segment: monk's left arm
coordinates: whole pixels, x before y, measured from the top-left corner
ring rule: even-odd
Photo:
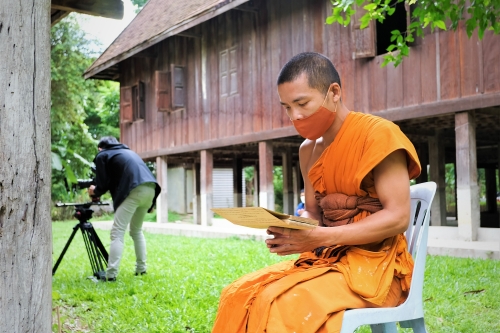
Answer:
[[[383,208],[379,211],[356,223],[351,224],[336,228],[328,228],[331,229],[338,229],[333,235],[334,244],[349,245],[360,245],[380,241],[386,238],[405,232],[409,224],[410,206],[410,200],[409,177],[407,165],[406,154],[405,150],[397,150],[389,155],[379,164],[373,169],[373,173],[375,189]]]
[[[409,177],[405,151],[399,150],[389,155],[373,169],[374,183],[376,191],[383,208],[379,211],[355,223],[337,227],[320,227],[310,230],[294,230],[286,236],[266,241],[271,252],[281,255],[285,255],[310,251],[320,246],[343,245],[359,245],[377,242],[404,232],[409,225],[410,205]],[[277,231],[284,228],[268,228]]]

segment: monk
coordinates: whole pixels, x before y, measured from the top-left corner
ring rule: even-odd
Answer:
[[[317,53],[302,53],[293,57],[281,70],[277,82],[280,101],[299,134],[305,138],[299,150],[299,157],[305,185],[305,211],[300,215],[321,221],[319,226],[310,230],[296,230],[270,226],[267,233],[275,237],[265,241],[270,252],[280,255],[301,254],[297,260],[285,261],[244,276],[222,290],[218,311],[212,333],[264,332],[271,333],[297,332],[304,333],[333,333],[340,332],[344,311],[348,309],[376,307],[394,307],[404,302],[408,294],[413,267],[413,263],[404,234],[410,218],[410,200],[409,181],[420,174],[420,165],[413,145],[394,123],[375,116],[351,111],[343,104],[341,83],[338,73],[329,59]]]

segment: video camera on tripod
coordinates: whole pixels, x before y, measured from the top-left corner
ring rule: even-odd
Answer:
[[[75,226],[72,233],[52,270],[52,275],[55,275],[57,269],[77,231],[81,230],[87,252],[93,272],[93,276],[100,280],[105,280],[106,278],[105,270],[107,266],[108,258],[108,254],[91,223],[89,221],[92,217],[93,211],[90,207],[94,205],[100,206],[109,204],[100,201],[100,197],[92,197],[92,201],[84,203],[57,203],[55,207],[61,207],[74,206],[75,211],[73,216],[79,221]],[[88,188],[92,185],[96,185],[94,178],[89,180],[79,180],[72,188]],[[95,174],[95,167],[91,169]]]

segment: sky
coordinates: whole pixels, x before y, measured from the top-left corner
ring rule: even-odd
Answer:
[[[75,14],[82,30],[84,30],[89,38],[98,40],[102,44],[98,46],[94,46],[92,51],[96,52],[97,54],[101,54],[119,35],[133,19],[136,15],[135,11],[135,7],[130,0],[122,0],[124,4],[124,16],[122,20],[118,20],[82,14]]]

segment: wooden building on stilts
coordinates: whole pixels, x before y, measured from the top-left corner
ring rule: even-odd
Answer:
[[[462,24],[457,31],[427,31],[424,38],[418,38],[411,47],[410,56],[398,67],[380,67],[389,42],[391,30],[406,30],[409,8],[400,8],[382,24],[374,23],[366,29],[359,30],[358,14],[348,27],[324,24],[332,9],[330,0],[184,0],[150,0],[133,21],[84,74],[86,78],[113,80],[121,83],[121,140],[146,160],[156,161],[157,175],[163,189],[159,202],[158,222],[167,222],[167,209],[181,204],[192,208],[196,224],[211,225],[211,209],[214,196],[214,169],[233,170],[233,206],[243,205],[242,167],[255,167],[257,195],[253,203],[270,208],[274,207],[273,166],[283,165],[283,211],[292,214],[302,182],[298,162],[298,148],[302,141],[280,105],[276,90],[276,81],[279,70],[293,55],[306,51],[320,52],[330,58],[338,70],[342,80],[344,102],[350,110],[378,115],[396,122],[417,147],[424,169],[417,182],[436,181],[438,188],[431,214],[430,253],[500,258],[500,220],[496,203],[498,171],[500,160],[500,39],[489,30],[481,41],[474,35],[469,39]],[[479,190],[486,185],[484,204]],[[168,171],[175,170],[175,176],[167,177]]]

